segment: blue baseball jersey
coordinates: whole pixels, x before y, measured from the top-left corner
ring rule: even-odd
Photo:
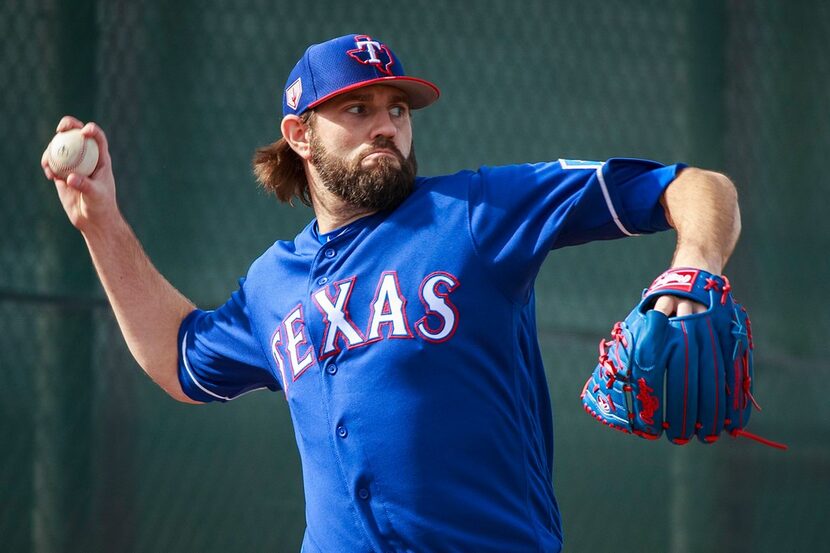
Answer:
[[[683,165],[666,166],[645,160],[612,159],[604,163],[567,161],[485,168],[444,176],[417,179],[413,193],[396,209],[366,216],[325,237],[318,236],[313,220],[293,241],[278,241],[254,262],[227,303],[213,311],[194,310],[181,324],[179,380],[186,394],[196,401],[226,401],[260,388],[282,392],[289,406],[302,463],[307,523],[302,552],[425,551],[494,553],[560,551],[562,539],[560,517],[552,485],[553,439],[551,405],[536,332],[533,285],[539,268],[550,250],[580,243],[668,229],[659,197]]]

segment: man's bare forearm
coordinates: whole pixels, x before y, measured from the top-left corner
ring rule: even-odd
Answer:
[[[688,167],[669,185],[661,199],[668,221],[677,232],[677,244],[671,263],[671,267],[694,267],[716,274],[721,274],[736,245],[741,229],[741,223],[736,191],[732,182],[722,174]],[[668,316],[681,316],[704,311],[706,307],[691,300],[665,294],[656,301],[654,309],[662,312]]]
[[[192,402],[182,391],[178,379],[178,329],[184,317],[194,309],[194,305],[171,285],[154,267],[132,230],[124,219],[118,216],[104,229],[89,229],[83,233],[93,262],[126,342],[133,356],[146,373],[171,396],[180,401]]]
[[[687,167],[666,190],[662,199],[669,222],[677,231],[677,244],[672,261],[672,266],[689,266],[701,268],[716,274],[720,274],[733,251],[740,234],[741,223],[736,190],[731,181],[722,174]]]

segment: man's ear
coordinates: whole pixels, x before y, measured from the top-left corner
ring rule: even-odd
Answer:
[[[283,137],[289,145],[302,159],[307,160],[311,157],[309,141],[310,126],[304,122],[301,118],[295,115],[287,115],[282,119],[281,126],[281,131]]]

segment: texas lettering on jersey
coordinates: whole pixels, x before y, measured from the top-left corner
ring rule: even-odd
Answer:
[[[460,284],[456,277],[446,271],[437,271],[429,274],[421,282],[418,292],[424,315],[411,324],[407,316],[407,299],[401,291],[397,271],[384,271],[379,277],[373,298],[368,305],[353,306],[350,300],[358,278],[354,276],[333,283],[312,293],[311,299],[323,317],[324,327],[322,335],[314,343],[320,344],[319,351],[315,351],[309,339],[304,308],[301,302],[287,314],[271,337],[271,352],[287,388],[289,380],[296,381],[317,360],[322,361],[341,352],[344,348],[348,350],[368,345],[386,339],[421,339],[434,343],[444,342],[452,338],[458,326],[459,314],[449,296]],[[351,316],[353,308],[365,309],[368,313],[368,326],[364,329],[357,326]]]

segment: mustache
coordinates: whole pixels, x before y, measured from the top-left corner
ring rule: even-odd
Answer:
[[[391,139],[384,137],[377,137],[372,142],[371,149],[361,156],[361,159],[369,155],[377,150],[390,150],[398,159],[402,163],[406,161],[406,159]]]

